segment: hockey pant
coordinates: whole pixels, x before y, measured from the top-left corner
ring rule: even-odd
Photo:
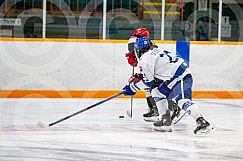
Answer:
[[[165,114],[167,109],[168,109],[168,103],[166,99],[174,99],[180,108],[184,110],[195,120],[200,117],[201,117],[198,106],[194,103],[192,101],[192,88],[193,80],[191,75],[189,74],[182,79],[176,82],[174,86],[171,88],[168,87],[168,83],[167,85],[166,82],[161,84],[156,88],[152,90],[152,95],[154,98],[156,102],[158,110],[159,111],[161,115]]]

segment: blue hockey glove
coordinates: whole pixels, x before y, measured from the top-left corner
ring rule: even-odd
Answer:
[[[130,85],[127,85],[123,88],[124,92],[123,94],[126,96],[132,96],[137,93],[132,90]]]

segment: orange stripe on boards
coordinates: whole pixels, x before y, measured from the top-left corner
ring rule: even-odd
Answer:
[[[122,91],[60,91],[42,90],[0,90],[0,98],[107,98],[120,92]],[[143,92],[139,92],[134,96],[137,98],[143,98],[145,97],[145,93]],[[128,98],[130,97],[125,96],[121,96],[118,98]]]
[[[243,42],[236,42],[224,41],[218,42],[220,41],[190,41],[191,45],[193,44],[196,45],[243,45]]]
[[[243,99],[243,91],[193,91],[193,98],[200,99],[200,98],[205,99]]]
[[[102,40],[104,39],[73,39],[57,38],[6,38],[2,37],[1,39],[0,37],[0,41],[17,41],[34,42],[78,42],[95,43],[126,43],[129,41],[127,40],[122,40],[108,39]]]
[[[59,38],[16,38],[4,37],[0,37],[0,41],[18,41],[35,42],[78,42],[95,43],[127,43],[128,41],[129,40],[113,39],[104,39],[106,40],[100,39],[75,39],[69,38],[71,39]],[[222,42],[214,41],[191,41],[190,40],[191,44],[198,45],[243,45],[243,42],[239,42],[221,41]],[[152,40],[157,44],[176,44],[176,41],[172,40]]]
[[[129,40],[112,39],[108,39],[102,40],[104,39],[73,39],[55,38],[16,38],[0,37],[0,41],[18,41],[35,42],[78,42],[95,43],[127,43],[128,41]],[[152,40],[157,44],[175,44],[176,42],[177,41],[165,40]]]
[[[121,91],[62,91],[42,90],[0,90],[0,98],[106,98],[116,94],[120,92]],[[243,99],[243,91],[193,91],[193,98],[198,99]],[[136,98],[145,98],[145,92],[139,92],[133,97]],[[118,98],[130,98],[127,96],[121,96]]]

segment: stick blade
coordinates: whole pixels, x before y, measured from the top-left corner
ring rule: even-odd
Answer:
[[[127,113],[126,113],[129,118],[132,118],[132,116],[131,112],[127,110]]]
[[[44,123],[40,121],[40,122],[37,123],[37,126],[42,128],[46,128],[50,126],[49,125]]]

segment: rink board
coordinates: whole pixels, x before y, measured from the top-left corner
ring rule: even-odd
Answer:
[[[0,78],[1,76],[0,87],[1,90],[19,90],[18,92],[31,90],[46,91],[93,91],[116,91],[122,89],[130,76],[132,71],[131,66],[128,65],[125,56],[127,49],[127,40],[68,39],[42,39],[0,38]],[[243,48],[243,43],[237,42],[190,42],[190,67],[192,71],[194,79],[193,91],[206,91],[210,92],[219,91],[243,91],[243,84],[242,80],[243,66],[242,60],[243,56],[242,52]],[[157,41],[154,42],[160,47],[171,52],[176,52],[176,41]]]

